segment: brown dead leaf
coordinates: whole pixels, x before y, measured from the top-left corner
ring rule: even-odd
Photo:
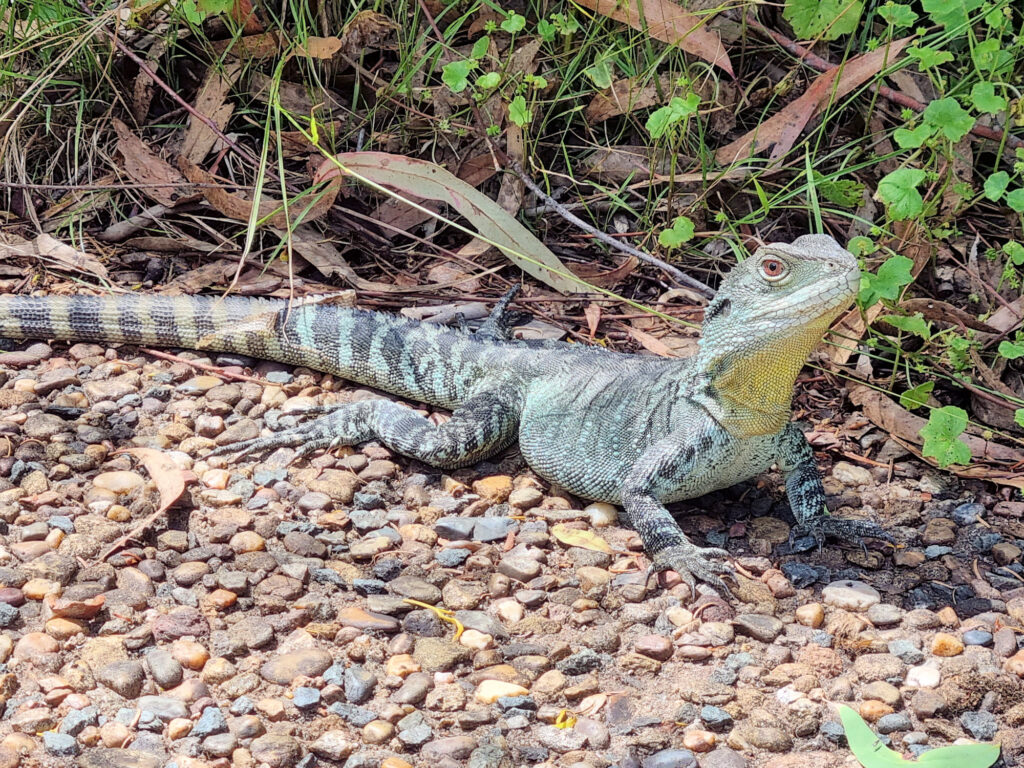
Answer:
[[[599,326],[602,313],[600,305],[593,303],[586,305],[584,311],[584,315],[587,321],[590,339],[594,339]]]
[[[230,12],[230,16],[237,27],[241,27],[244,35],[255,35],[263,30],[263,26],[253,7],[251,0],[234,0]]]
[[[132,114],[137,124],[145,123],[155,92],[156,82],[140,68],[133,82],[132,95]],[[162,37],[158,37],[147,52],[146,62],[150,69],[155,73],[159,71],[159,63],[168,48],[168,41]]]
[[[778,158],[789,151],[810,119],[819,114],[828,106],[860,86],[895,61],[912,38],[908,37],[894,42],[890,46],[880,48],[853,58],[841,67],[836,67],[819,75],[801,96],[788,104],[779,112],[761,123],[745,135],[716,151],[716,159],[720,164],[727,165],[745,160],[754,154],[773,146],[772,159]]]
[[[893,437],[916,446],[924,444],[919,432],[927,423],[927,419],[916,415],[901,406],[884,393],[870,388],[865,385],[855,383],[850,386],[849,395],[851,402],[860,407],[866,417]],[[1024,464],[1024,451],[1009,446],[972,435],[963,435],[974,460],[1007,463],[1014,465]],[[1016,474],[1024,480],[1024,472]]]
[[[670,0],[642,0],[642,8],[639,0],[578,0],[579,4],[591,10],[628,25],[661,41],[673,45],[721,68],[730,75],[734,76],[733,68],[719,34],[706,26],[706,22],[712,15],[695,16]]]
[[[116,453],[125,453],[133,456],[143,464],[157,488],[159,495],[159,504],[154,514],[162,514],[178,500],[184,491],[187,481],[191,481],[194,477],[191,472],[183,470],[166,454],[155,449],[140,447],[126,448]]]
[[[596,94],[588,105],[584,112],[585,119],[592,125],[633,111],[662,105],[668,102],[680,89],[676,84],[677,78],[670,75],[663,75],[656,81],[652,81],[650,77],[634,77],[621,79],[613,82],[611,87]]]
[[[302,115],[310,115],[315,109],[318,119],[325,121],[344,109],[344,101],[338,93],[326,87],[319,87],[312,94],[304,84],[281,80],[277,88],[277,101],[282,109],[293,114]],[[273,87],[273,79],[260,71],[252,71],[248,73],[249,90],[254,97],[265,103],[269,103]]]
[[[553,526],[551,532],[554,537],[567,546],[576,547],[608,554],[613,554],[615,550],[601,537],[589,530],[572,528],[560,523]]]
[[[198,92],[194,106],[198,113],[208,116],[223,132],[234,109],[234,104],[227,102],[228,94],[243,70],[240,61],[225,61],[222,68],[211,67],[203,84]],[[180,154],[192,163],[197,163],[204,159],[216,144],[219,138],[206,123],[190,115],[187,121]]]
[[[630,326],[624,326],[626,331],[647,350],[661,357],[678,357],[675,353],[665,342],[637,328]]]
[[[142,186],[142,191],[155,201],[163,205],[172,206],[193,195],[194,191],[182,174],[157,154],[124,123],[115,117],[112,122],[118,137],[117,149],[123,157],[125,171],[132,181]]]
[[[985,333],[994,334],[1000,334],[1000,330],[986,323],[979,320],[973,315],[944,301],[926,298],[916,298],[902,301],[898,306],[909,315],[920,313],[926,319],[938,322],[962,326]]]
[[[261,34],[255,34],[241,37],[237,39],[231,38],[210,43],[216,55],[222,55],[226,52],[233,57],[240,59],[261,59],[275,57],[281,53],[283,48],[280,35],[272,30]]]
[[[604,693],[597,693],[585,697],[579,703],[575,712],[578,716],[593,718],[604,707],[608,700],[608,694]]]
[[[44,233],[29,241],[14,234],[0,233],[0,258],[28,257],[39,260],[50,267],[99,277],[104,280],[108,279],[107,269],[94,257],[60,241],[48,234]]]
[[[370,10],[362,10],[346,24],[341,33],[342,51],[350,58],[357,58],[359,54],[367,50],[395,50],[397,46],[397,37],[400,27],[390,18],[380,13]]]
[[[600,288],[611,289],[635,271],[639,261],[635,256],[628,255],[619,266],[609,270],[604,270],[602,266],[591,263],[568,263],[569,268],[578,276],[584,279],[589,283]]]
[[[324,216],[333,204],[341,187],[342,179],[331,179],[327,184],[315,190],[308,190],[289,201],[287,214],[281,202],[271,199],[263,199],[259,204],[257,217],[260,222],[278,229],[287,230],[300,224],[314,221]],[[252,201],[230,193],[219,185],[215,177],[187,160],[184,156],[179,156],[179,168],[192,183],[208,185],[202,188],[202,194],[211,205],[224,215],[240,221],[249,221],[252,210]]]
[[[382,234],[392,239],[404,232],[408,232],[432,217],[393,198],[388,198],[377,207],[370,217],[390,226],[382,228]],[[456,175],[461,180],[474,187],[478,187],[497,173],[493,158],[488,151],[470,158],[461,164]],[[431,210],[440,213],[442,206],[439,202],[410,197],[410,199]]]

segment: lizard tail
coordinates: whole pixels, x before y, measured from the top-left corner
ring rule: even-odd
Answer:
[[[276,312],[288,305],[285,301],[243,297],[167,296],[126,294],[117,296],[48,296],[44,297],[0,296],[0,338],[127,343],[165,347],[202,348],[203,340],[220,329],[232,328],[252,321],[257,316]]]

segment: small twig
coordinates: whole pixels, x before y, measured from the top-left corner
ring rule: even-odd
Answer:
[[[213,374],[219,377],[232,380],[254,383],[264,386],[273,386],[268,382],[259,378],[226,371],[219,367],[184,358],[158,350],[140,347],[140,351],[154,357],[172,362],[178,362]]]
[[[838,65],[832,63],[778,32],[767,27],[749,16],[743,22],[753,30],[770,38],[813,68],[823,72],[836,69]],[[879,95],[896,104],[922,113],[928,105],[885,85],[875,83],[872,87]],[[1007,146],[1015,149],[1024,147],[1024,140],[1007,131],[1003,132],[976,123],[969,132],[976,136],[998,142],[1006,141]]]

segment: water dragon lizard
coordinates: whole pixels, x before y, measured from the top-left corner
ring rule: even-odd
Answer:
[[[583,498],[621,504],[626,522],[638,532],[656,568],[676,570],[693,589],[698,579],[724,591],[730,570],[725,549],[699,547],[689,540],[664,505],[734,485],[777,465],[784,474],[789,501],[798,524],[817,536],[890,538],[875,522],[828,517],[823,487],[811,448],[790,415],[795,378],[833,320],[851,303],[860,282],[857,260],[828,235],[806,235],[789,244],[764,245],[730,272],[706,310],[698,353],[684,360],[622,354],[590,345],[515,340],[504,300],[478,332],[424,324],[385,314],[344,308],[332,302],[160,295],[0,297],[0,337],[129,343],[238,353],[323,371],[412,400],[452,410],[451,419],[439,425],[393,400],[376,399],[316,408],[315,418],[288,429],[220,449],[249,452],[293,445],[300,456],[331,446],[377,440],[393,450],[442,469],[469,465],[518,442],[525,460],[540,476]]]

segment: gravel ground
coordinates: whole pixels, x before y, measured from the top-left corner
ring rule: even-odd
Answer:
[[[856,415],[816,421],[815,443],[831,431],[873,450],[880,467],[838,462],[826,480],[839,514],[876,516],[906,544],[897,549],[792,546],[776,477],[701,499],[683,524],[701,540],[730,547],[742,571],[736,601],[699,590],[695,600],[672,573],[648,580],[638,537],[614,524],[614,509],[570,498],[534,478],[515,452],[450,476],[392,455],[376,443],[289,465],[290,451],[232,464],[202,457],[216,445],[257,435],[284,405],[380,396],[314,373],[228,357],[211,361],[239,373],[248,364],[270,384],[225,383],[190,367],[88,344],[52,348],[36,343],[0,368],[0,435],[9,446],[0,462],[0,689],[6,707],[0,726],[0,768],[78,764],[88,768],[346,765],[350,768],[565,766],[576,768],[827,768],[852,765],[833,704],[850,703],[895,747],[910,755],[961,740],[1002,741],[1005,765],[1024,765],[1024,505],[925,471]],[[191,480],[183,496],[146,535],[101,562],[100,555],[159,507],[160,493],[146,470],[116,448],[159,448]]]

